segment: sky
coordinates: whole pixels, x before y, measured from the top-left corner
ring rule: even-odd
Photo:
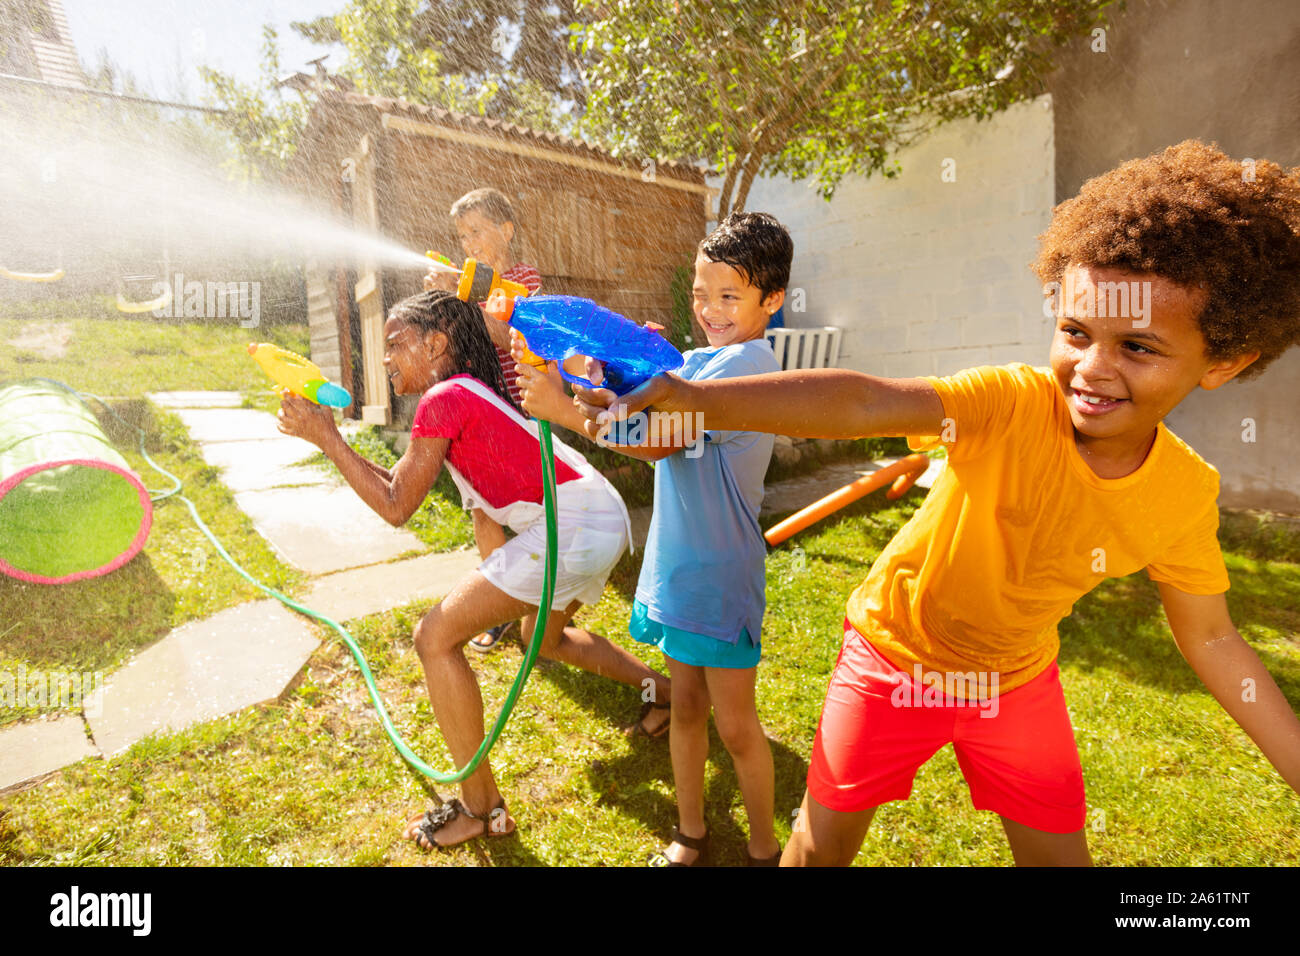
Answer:
[[[289,26],[290,22],[340,12],[348,0],[113,0],[63,0],[73,41],[86,69],[95,69],[102,48],[119,67],[134,75],[139,84],[157,97],[199,104],[205,90],[196,68],[205,64],[251,84],[257,79],[261,55],[262,25],[271,22],[279,32],[282,74],[298,70],[309,71],[305,63],[327,51],[300,38]],[[337,49],[325,65],[336,70],[343,59]]]

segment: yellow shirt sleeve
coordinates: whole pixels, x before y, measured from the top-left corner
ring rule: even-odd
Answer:
[[[945,446],[950,460],[957,463],[979,457],[1004,439],[1016,414],[1018,401],[1023,401],[1027,386],[1033,389],[1032,371],[1028,365],[1014,365],[1005,367],[980,367],[964,370],[948,377],[926,377],[936,390],[942,402],[945,415],[939,436],[909,436],[908,441],[913,449],[919,450],[941,444]]]
[[[1169,584],[1190,594],[1216,594],[1228,591],[1230,584],[1217,535],[1219,516],[1216,493],[1210,504],[1189,526],[1185,534],[1180,537],[1156,560],[1149,563],[1146,570],[1150,580]]]

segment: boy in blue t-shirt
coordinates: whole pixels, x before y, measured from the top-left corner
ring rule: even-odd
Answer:
[[[706,862],[708,839],[703,806],[704,774],[708,750],[707,721],[712,708],[718,732],[733,759],[751,830],[747,851],[751,865],[778,865],[781,850],[774,831],[774,771],[770,748],[756,711],[755,684],[765,600],[765,543],[757,519],[774,437],[750,431],[697,431],[690,419],[650,417],[640,423],[649,442],[610,446],[632,457],[656,462],[653,513],[629,629],[634,639],[660,647],[668,662],[671,684],[659,691],[669,701],[646,704],[638,729],[659,737],[671,722],[670,744],[680,818],[669,847],[650,862],[656,865],[688,866]],[[678,375],[691,380],[719,379],[781,370],[763,333],[783,301],[794,247],[786,229],[769,214],[747,213],[730,216],[698,246],[693,289],[694,316],[710,347],[688,351]],[[556,384],[560,380],[520,364],[517,368],[526,411],[581,432],[585,420]],[[670,707],[670,717],[654,723],[655,711]]]

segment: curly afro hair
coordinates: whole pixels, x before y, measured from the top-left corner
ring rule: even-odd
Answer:
[[[1214,146],[1189,139],[1146,158],[1131,160],[1085,183],[1077,196],[1057,205],[1032,268],[1043,283],[1060,282],[1068,265],[1108,266],[1157,275],[1178,284],[1203,289],[1208,296],[1199,321],[1209,359],[1227,359],[1258,350],[1260,357],[1238,377],[1253,377],[1291,346],[1300,343],[1300,167],[1289,171],[1268,160],[1237,162]]]

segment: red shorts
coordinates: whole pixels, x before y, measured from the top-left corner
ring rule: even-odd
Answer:
[[[990,810],[1033,829],[1056,833],[1071,833],[1084,827],[1086,811],[1081,765],[1055,662],[1035,679],[1005,694],[998,694],[994,675],[969,677],[971,692],[953,697],[939,690],[956,689],[948,676],[924,674],[919,686],[914,676],[896,668],[846,621],[844,642],[827,693],[808,773],[808,791],[817,802],[834,811],[855,812],[909,797],[916,772],[938,749],[951,741],[976,809]]]

